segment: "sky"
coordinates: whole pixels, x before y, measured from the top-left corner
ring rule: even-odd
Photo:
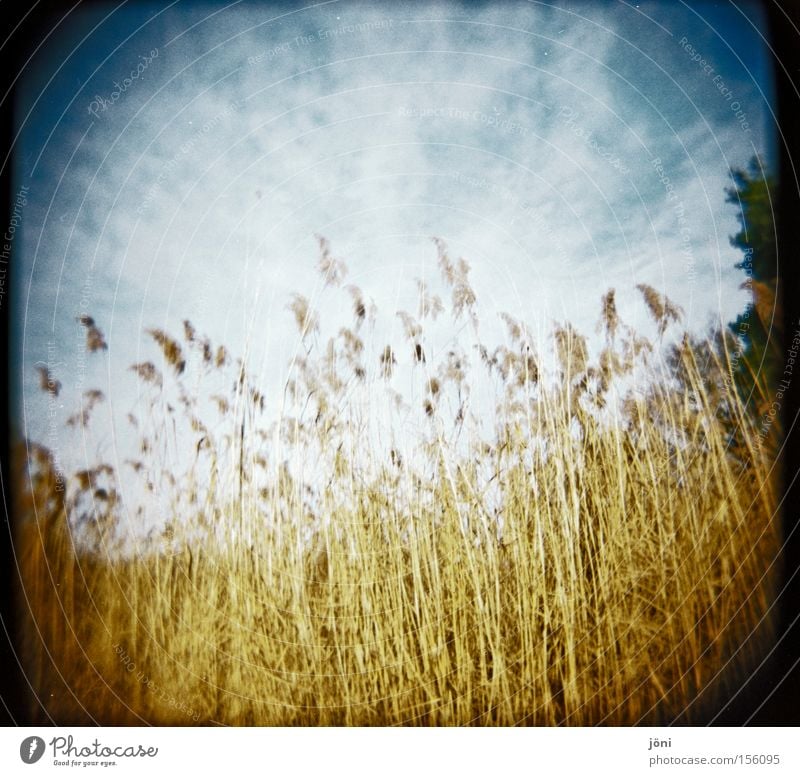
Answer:
[[[18,399],[17,431],[33,439],[57,441],[62,456],[89,459],[112,447],[119,419],[139,400],[141,387],[127,367],[156,353],[145,329],[157,326],[178,335],[186,318],[211,339],[246,357],[268,393],[281,385],[298,343],[288,302],[295,291],[310,298],[334,332],[344,318],[342,294],[324,288],[316,269],[321,235],[348,267],[348,276],[382,312],[386,337],[402,326],[393,311],[416,308],[416,277],[436,282],[436,236],[469,262],[487,336],[502,337],[499,312],[508,311],[544,337],[555,322],[568,322],[593,337],[603,292],[614,287],[622,319],[641,330],[650,325],[635,286],[647,282],[683,307],[686,326],[697,332],[734,319],[749,301],[729,238],[739,230],[736,209],[724,200],[732,168],[745,166],[755,153],[772,165],[775,155],[773,101],[765,19],[757,5],[718,3],[364,3],[330,0],[305,6],[262,3],[101,4],[72,12],[37,51],[18,84],[13,162],[24,201],[15,246],[12,395]],[[108,427],[88,447],[61,430],[83,390],[102,388],[115,408]],[[86,356],[80,314],[91,314],[107,339],[108,351]],[[57,402],[42,396],[36,366],[45,363],[63,384]]]

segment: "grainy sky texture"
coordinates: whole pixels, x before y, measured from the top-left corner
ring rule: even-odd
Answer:
[[[603,292],[614,286],[622,316],[633,326],[648,326],[634,286],[648,282],[683,306],[688,326],[702,332],[711,322],[731,320],[748,302],[729,237],[737,231],[736,208],[724,201],[731,170],[758,154],[771,163],[775,138],[763,18],[757,6],[695,3],[360,3],[332,0],[303,7],[265,3],[122,5],[73,12],[36,53],[19,90],[14,158],[19,184],[28,186],[20,233],[13,299],[19,431],[37,439],[46,438],[50,425],[35,366],[48,362],[64,386],[54,408],[59,429],[88,387],[100,387],[121,413],[135,404],[138,387],[127,366],[153,354],[147,326],[179,332],[183,319],[251,361],[266,387],[279,384],[297,339],[287,303],[292,292],[302,292],[335,318],[337,301],[326,302],[316,270],[319,234],[349,266],[348,282],[357,284],[386,315],[385,326],[401,327],[393,311],[415,308],[415,278],[436,278],[435,235],[470,262],[484,325],[490,330],[504,309],[545,334],[554,321],[568,321],[592,336]],[[90,312],[107,337],[109,351],[85,357],[78,314]],[[61,447],[80,449],[64,436]]]

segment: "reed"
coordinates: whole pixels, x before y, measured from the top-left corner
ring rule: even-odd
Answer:
[[[125,477],[138,481],[141,503],[126,504],[121,473],[105,463],[74,473],[60,490],[48,449],[29,443],[18,458],[20,604],[28,615],[20,645],[41,704],[31,717],[74,722],[257,725],[586,725],[705,721],[770,644],[773,580],[768,570],[779,546],[771,452],[735,390],[726,337],[701,342],[680,333],[681,310],[647,285],[639,289],[653,317],[655,336],[647,339],[620,320],[612,290],[600,301],[602,346],[596,353],[570,324],[556,326],[547,344],[536,343],[525,323],[505,315],[506,339],[495,347],[481,339],[482,313],[465,263],[436,240],[443,296],[420,280],[416,314],[398,311],[401,334],[385,343],[367,296],[355,286],[341,287],[347,269],[321,237],[319,272],[352,313],[352,322],[325,341],[323,321],[310,300],[296,294],[287,305],[300,335],[288,379],[277,397],[263,394],[244,364],[207,340],[187,321],[181,338],[149,329],[158,357],[133,366],[147,403],[130,421],[139,452],[126,463]],[[88,348],[100,352],[106,341],[93,319],[86,318]],[[93,391],[74,422],[84,426],[103,396]],[[460,332],[442,344],[434,332]]]

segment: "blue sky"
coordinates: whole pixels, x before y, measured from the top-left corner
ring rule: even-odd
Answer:
[[[500,336],[499,311],[508,311],[545,336],[554,321],[568,321],[591,336],[599,313],[601,293],[615,286],[622,316],[637,328],[649,325],[634,287],[647,282],[680,303],[693,330],[733,318],[748,302],[729,237],[738,230],[735,209],[724,201],[730,170],[760,153],[769,163],[775,156],[765,21],[755,5],[659,3],[357,3],[333,0],[304,7],[246,3],[109,6],[74,12],[37,53],[19,88],[14,159],[18,182],[29,186],[12,297],[21,432],[38,439],[48,435],[35,364],[50,359],[64,387],[56,408],[59,428],[87,387],[101,387],[122,414],[136,401],[138,386],[126,367],[154,354],[144,328],[158,326],[178,334],[183,319],[248,359],[267,389],[280,385],[297,342],[287,301],[296,290],[313,299],[335,332],[341,303],[320,294],[317,235],[324,235],[349,268],[348,282],[358,284],[385,314],[386,337],[401,326],[392,313],[416,305],[415,277],[435,278],[435,235],[470,262],[485,329]],[[80,312],[90,312],[108,338],[109,351],[86,358],[81,353]],[[84,440],[78,456],[95,456]]]

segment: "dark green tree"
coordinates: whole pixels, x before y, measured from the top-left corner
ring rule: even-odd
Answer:
[[[752,304],[729,325],[731,331],[742,345],[735,355],[735,375],[739,390],[754,412],[761,414],[769,409],[778,386],[783,365],[782,360],[783,321],[780,305],[775,217],[778,191],[776,181],[765,169],[760,159],[755,156],[746,169],[732,169],[734,185],[726,190],[727,201],[736,205],[741,230],[730,238],[732,245],[742,251],[744,257],[735,266],[747,274],[742,286],[752,293]]]

